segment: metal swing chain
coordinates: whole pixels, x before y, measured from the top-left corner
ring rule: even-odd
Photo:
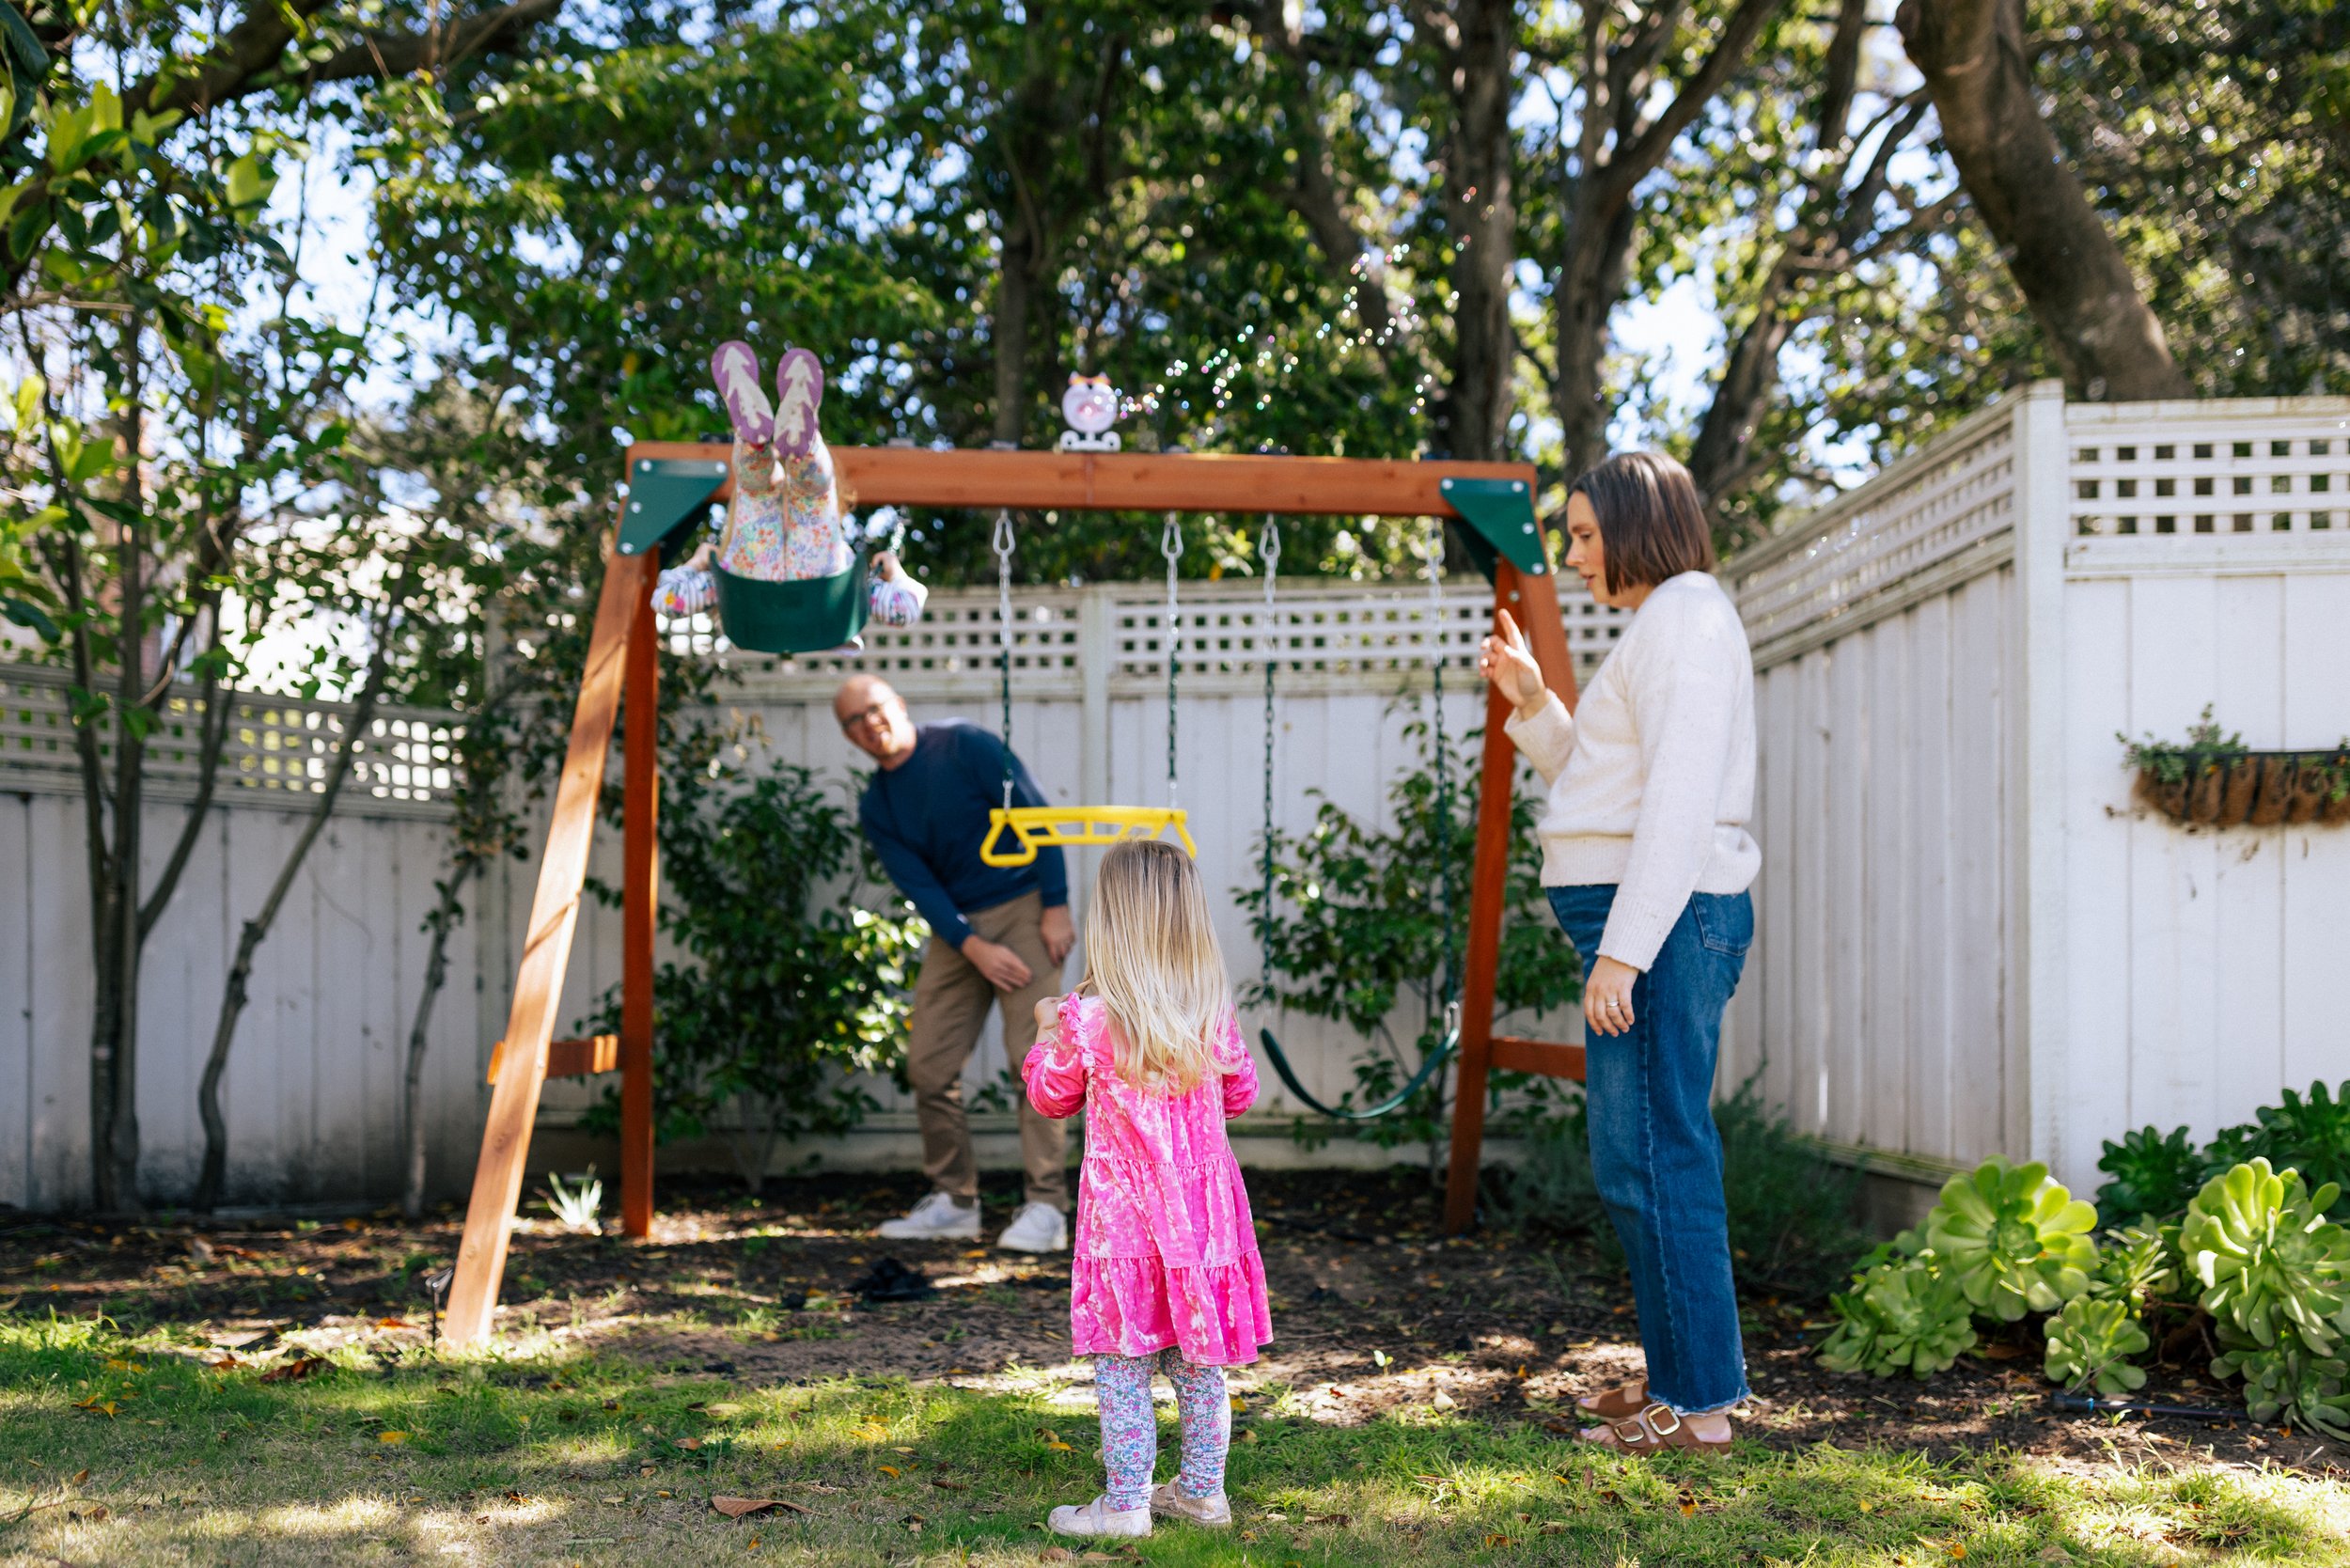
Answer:
[[[1276,604],[1276,582],[1282,543],[1277,518],[1267,515],[1261,530],[1259,552],[1263,576],[1263,607],[1257,639],[1264,671],[1263,768],[1263,902],[1261,919],[1270,924],[1275,883],[1275,850],[1276,675],[1280,648]]]
[[[1423,555],[1429,587],[1427,619],[1432,678],[1432,736],[1436,774],[1437,895],[1442,933],[1442,991],[1451,996],[1446,1011],[1447,1032],[1457,1029],[1460,1002],[1456,993],[1458,965],[1454,938],[1451,843],[1452,789],[1445,716],[1443,670],[1445,666],[1443,581],[1446,541],[1443,520],[1432,517]]]
[[[1180,515],[1171,511],[1166,514],[1160,547],[1167,563],[1167,592],[1162,642],[1167,655],[1167,804],[1169,810],[1178,808],[1177,697],[1181,635],[1178,595],[1178,568],[1184,547]]]
[[[999,667],[1001,694],[1001,721],[1004,756],[1002,782],[1005,810],[1012,808],[1015,781],[1012,745],[1012,700],[1010,670],[1012,644],[1011,562],[1015,545],[1012,519],[1009,510],[1000,510],[996,518],[992,543],[999,564],[998,575]]]

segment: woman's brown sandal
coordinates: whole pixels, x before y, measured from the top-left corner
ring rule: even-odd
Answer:
[[[1698,1436],[1670,1406],[1653,1403],[1627,1419],[1610,1421],[1581,1440],[1636,1454],[1653,1454],[1669,1449],[1710,1453],[1727,1453],[1731,1446],[1731,1439],[1708,1440]]]
[[[1605,1391],[1589,1400],[1576,1400],[1576,1408],[1580,1412],[1604,1421],[1615,1421],[1634,1417],[1650,1404],[1645,1379],[1637,1379]]]

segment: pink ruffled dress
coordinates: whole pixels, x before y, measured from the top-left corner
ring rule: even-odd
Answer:
[[[1072,996],[1062,999],[1057,1027],[1040,1037],[1023,1065],[1029,1100],[1041,1114],[1055,1119],[1088,1111],[1073,1263],[1072,1325],[1075,1354],[1143,1356],[1173,1345],[1194,1366],[1227,1366],[1251,1363],[1271,1337],[1267,1287],[1242,1175],[1223,1125],[1253,1104],[1258,1089],[1255,1068],[1232,1017],[1212,1047],[1216,1072],[1186,1093],[1140,1089],[1118,1075],[1105,1005],[1096,997]]]

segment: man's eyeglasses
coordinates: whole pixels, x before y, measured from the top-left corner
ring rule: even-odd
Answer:
[[[883,722],[896,703],[896,698],[884,698],[862,710],[843,715],[838,719],[843,731],[851,731],[866,725],[876,725]]]

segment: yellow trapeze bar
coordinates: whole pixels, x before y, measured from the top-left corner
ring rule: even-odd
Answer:
[[[1075,847],[1109,845],[1127,839],[1157,838],[1171,825],[1188,854],[1197,855],[1197,847],[1185,827],[1186,815],[1182,809],[1131,807],[999,808],[990,812],[990,831],[979,851],[983,863],[992,867],[1014,867],[1033,863],[1040,848],[1047,845]],[[999,847],[1007,828],[1016,837],[1016,848]]]

